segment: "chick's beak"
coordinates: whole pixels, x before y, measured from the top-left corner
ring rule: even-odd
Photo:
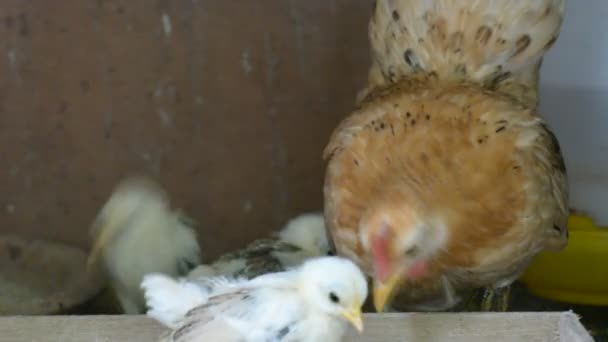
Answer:
[[[384,283],[376,279],[374,280],[373,289],[373,298],[374,306],[377,312],[383,312],[386,306],[393,298],[395,294],[396,290],[403,280],[403,275],[399,272],[394,272]]]
[[[347,321],[351,323],[360,334],[363,330],[363,323],[361,310],[359,305],[343,312],[342,315]]]

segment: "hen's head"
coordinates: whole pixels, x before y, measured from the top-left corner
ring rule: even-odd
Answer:
[[[367,210],[360,223],[360,237],[364,250],[371,256],[373,269],[373,297],[374,305],[377,311],[382,311],[390,302],[400,286],[407,279],[418,279],[426,276],[431,258],[446,245],[448,238],[448,230],[442,218],[421,207],[393,199],[394,200],[378,202]]]

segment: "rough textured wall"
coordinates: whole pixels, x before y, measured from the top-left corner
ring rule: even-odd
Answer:
[[[0,9],[0,230],[56,239],[87,247],[89,224],[118,181],[130,172],[146,172],[156,177],[168,189],[176,205],[184,208],[201,223],[201,240],[208,258],[269,232],[297,212],[321,209],[323,166],[321,152],[333,127],[354,105],[355,92],[364,84],[368,62],[367,20],[371,10],[371,0],[172,0],[53,0],[3,0]]]

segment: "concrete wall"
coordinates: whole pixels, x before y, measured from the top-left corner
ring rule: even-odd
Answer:
[[[353,107],[356,91],[365,83],[368,60],[367,23],[373,2],[360,0],[266,0],[262,1],[208,0],[60,0],[4,0],[0,5],[0,230],[61,240],[87,247],[87,228],[114,186],[128,172],[146,172],[158,178],[179,205],[202,223],[203,246],[208,257],[241,245],[276,228],[288,218],[303,211],[321,209],[323,165],[321,152],[333,127]],[[207,231],[213,231],[213,239],[204,239]]]

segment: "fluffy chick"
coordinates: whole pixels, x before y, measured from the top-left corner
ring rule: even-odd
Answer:
[[[110,283],[125,313],[130,314],[137,314],[145,312],[145,304],[140,284],[144,275],[153,272],[159,272],[172,276],[184,276],[196,265],[200,264],[200,251],[192,221],[179,212],[171,209],[165,192],[152,180],[142,177],[132,177],[120,182],[98,215],[91,228],[94,241],[88,262],[89,268],[100,259],[109,277]]]
[[[323,214],[314,212],[302,214],[290,220],[279,232],[274,234],[270,238],[255,240],[244,248],[224,255],[211,264],[198,266],[188,274],[188,279],[195,280],[201,278],[211,277],[220,275],[224,276],[252,278],[262,274],[282,271],[301,264],[306,259],[333,254],[329,245],[326,232]]]
[[[297,268],[287,271],[263,275],[250,280],[221,278],[210,280],[210,291],[204,291],[159,274],[147,275],[142,283],[149,309],[148,315],[169,327],[173,330],[162,337],[163,341],[185,342],[192,341],[233,341],[262,342],[266,341],[323,342],[341,341],[349,322],[360,332],[363,328],[361,307],[367,296],[367,282],[359,268],[349,260],[337,257],[323,257],[308,260]]]
[[[394,299],[394,308],[415,309],[434,301],[436,310],[451,308],[458,302],[457,294],[478,287],[488,287],[489,294],[508,289],[541,250],[560,250],[567,245],[568,185],[565,166],[557,139],[537,112],[539,70],[544,54],[558,38],[564,10],[564,0],[503,0],[481,1],[431,0],[377,0],[369,27],[372,56],[368,87],[358,96],[359,108],[341,122],[332,135],[324,153],[328,163],[325,182],[325,213],[329,230],[338,254],[355,260],[374,280],[374,300],[378,311]],[[504,300],[499,309],[507,309]]]

